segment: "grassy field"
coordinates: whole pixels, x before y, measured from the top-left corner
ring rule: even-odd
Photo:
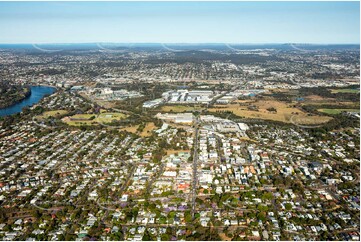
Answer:
[[[319,124],[324,123],[332,119],[331,117],[314,115],[315,116],[310,116],[306,113],[297,108],[293,107],[292,104],[288,104],[284,102],[272,100],[260,100],[253,103],[258,109],[258,111],[248,109],[247,106],[241,106],[238,104],[231,104],[224,106],[215,106],[214,108],[210,108],[209,111],[213,112],[222,111],[232,111],[236,115],[241,117],[250,118],[270,120],[279,121],[287,123],[291,123],[290,118],[295,115],[297,118],[296,120],[300,122],[300,124]],[[267,109],[270,108],[275,108],[278,112],[269,112]]]
[[[319,125],[327,122],[332,119],[332,118],[325,116],[317,116],[311,115],[313,116],[301,115],[296,115],[292,117],[292,123],[302,125]]]
[[[127,117],[128,116],[122,113],[102,113],[98,115],[96,114],[77,114],[70,117],[64,118],[63,121],[69,125],[73,126],[88,125],[96,125],[100,123],[106,124],[111,122],[114,120],[119,120],[123,119]]]
[[[102,123],[109,123],[113,121],[114,120],[119,120],[123,119],[127,117],[127,115],[122,113],[100,113],[95,119],[95,121]]]
[[[147,123],[145,127],[141,133],[140,132],[140,136],[145,137],[151,136],[153,130],[157,129],[157,128],[154,124],[153,122],[148,122],[150,123]]]
[[[181,152],[190,152],[190,150],[179,150],[169,149],[171,150],[166,150],[167,155],[176,154],[180,153]]]
[[[254,100],[236,100],[232,102],[240,104],[246,104],[254,102]]]
[[[142,131],[143,132],[140,132],[137,130],[139,126],[140,125],[137,125],[126,127],[120,129],[121,131],[125,131],[136,134],[140,135],[142,137],[148,137],[152,135],[152,131],[156,129],[158,129],[157,128],[153,122],[148,122],[150,123],[147,123]]]
[[[358,109],[318,109],[318,111],[324,113],[333,115],[334,114],[339,114],[344,111],[347,112],[358,112],[359,114],[360,110]]]
[[[139,126],[140,125],[133,125],[135,126],[131,126],[119,129],[122,131],[126,131],[132,133],[136,133]]]
[[[333,102],[337,101],[333,98],[328,98],[317,95],[307,95],[309,96],[305,96],[305,100],[302,102],[304,103],[321,102]]]
[[[331,89],[331,91],[330,89],[331,93],[358,93],[361,91],[358,89]]]
[[[52,110],[54,111],[49,111],[45,112],[41,115],[36,116],[37,119],[46,119],[50,117],[52,117],[56,118],[60,116],[64,115],[68,113],[68,111],[64,110]]]
[[[77,114],[70,117],[67,117],[62,119],[65,123],[71,126],[92,125],[95,124],[97,124],[94,120],[90,120],[92,116],[96,117],[96,115],[94,114]]]
[[[223,242],[224,241],[230,241],[233,239],[229,237],[224,233],[219,233],[219,235]]]
[[[191,107],[193,106],[180,105],[176,105],[172,106],[170,105],[168,106],[163,106],[161,107],[161,111],[166,112],[188,112],[200,110],[204,109],[204,108],[199,106]]]

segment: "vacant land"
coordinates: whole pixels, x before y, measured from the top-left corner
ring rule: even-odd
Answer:
[[[272,100],[260,100],[252,103],[253,109],[251,110],[246,106],[242,106],[239,104],[231,104],[223,106],[215,106],[214,108],[210,108],[209,111],[214,112],[231,111],[236,115],[241,117],[250,118],[270,120],[279,121],[287,123],[291,123],[290,119],[292,116],[296,116],[298,121],[302,124],[319,124],[324,123],[332,119],[331,117],[315,115],[310,116],[309,114],[304,112],[297,108],[293,107],[294,104],[289,104],[284,102]],[[269,111],[273,109],[277,112]]]
[[[331,93],[358,93],[361,91],[358,89],[331,89],[331,91],[330,89]]]
[[[198,106],[194,106],[178,105],[168,105],[161,107],[161,111],[166,112],[184,112],[199,111],[203,109],[204,109],[204,107]]]
[[[221,241],[230,241],[233,239],[229,237],[224,233],[219,233],[219,237],[223,240]]]
[[[114,120],[119,120],[123,119],[127,117],[128,116],[122,113],[103,113],[99,114],[77,114],[70,117],[67,117],[61,120],[69,125],[75,126],[86,125],[96,125],[100,123],[103,124],[110,123]]]
[[[254,102],[255,101],[250,99],[248,100],[236,100],[232,102],[234,103],[245,104]]]
[[[177,150],[171,149],[166,151],[167,155],[176,154],[177,154],[181,152],[190,152],[190,150]]]
[[[67,114],[69,112],[65,110],[54,110],[52,111],[47,111],[42,114],[35,117],[37,119],[46,119],[50,117],[52,117],[56,118]]]
[[[324,113],[333,115],[334,114],[340,114],[342,112],[358,112],[359,114],[360,110],[358,109],[318,109],[318,111]]]
[[[314,126],[320,125],[327,122],[332,119],[332,118],[325,116],[317,116],[299,115],[295,115],[291,117],[290,122],[297,125],[307,125]]]
[[[141,133],[140,132],[140,136],[144,137],[151,136],[153,130],[157,129],[157,128],[153,122],[148,122],[150,123],[147,123],[145,127]]]
[[[139,127],[139,125],[135,125],[126,127],[120,129],[121,131],[125,131],[136,134],[140,135],[142,137],[147,137],[152,135],[152,131],[156,129],[157,129],[157,127],[153,122],[149,122],[148,124],[147,122],[144,128],[141,133],[138,129]]]
[[[305,97],[303,102],[332,102],[337,101],[333,98],[328,98],[317,95],[309,95]]]
[[[131,126],[119,129],[122,131],[126,131],[131,133],[135,133],[133,134],[137,133],[137,128],[138,130],[139,125],[133,125],[135,126]]]

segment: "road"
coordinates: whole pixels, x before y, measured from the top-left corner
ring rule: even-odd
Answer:
[[[131,168],[125,181],[120,188],[118,192],[119,196],[122,196],[123,194],[123,193],[129,185],[131,181],[131,177],[132,177],[136,169],[137,165],[138,164],[134,164]],[[96,202],[97,205],[103,209],[105,209],[107,210],[107,214],[106,215],[108,214],[108,210],[110,210],[115,211],[116,209],[108,207],[102,206],[102,205],[99,201],[99,199],[97,199]],[[105,204],[117,204],[122,202],[111,202],[109,203],[102,203]]]
[[[161,163],[163,164],[160,164],[158,171],[154,174],[153,175],[153,176],[149,182],[145,190],[146,194],[148,194],[148,196],[151,192],[152,186],[154,182],[155,182],[157,178],[163,174],[166,163]]]
[[[227,91],[224,92],[224,93],[213,98],[211,102],[210,102],[208,106],[210,106],[216,103],[217,100],[225,96],[231,92],[232,92],[240,88],[244,87],[244,85],[238,85],[234,86],[231,90]]]
[[[198,174],[197,175],[198,157],[198,135],[199,131],[198,126],[198,117],[196,117],[194,125],[195,129],[195,136],[193,158],[193,174],[192,193],[192,209],[191,213],[192,215],[192,219],[194,219],[195,211],[195,202],[196,198]]]

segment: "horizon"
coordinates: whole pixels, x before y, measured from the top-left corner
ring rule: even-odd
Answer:
[[[225,44],[234,45],[313,45],[317,46],[328,45],[360,45],[360,43],[308,43],[286,42],[270,43],[272,42],[266,43],[243,43],[211,42],[68,42],[60,43],[62,42],[57,43],[53,42],[43,43],[35,43],[26,42],[22,43],[0,43],[0,45],[62,45],[85,44],[119,44],[117,45],[124,44],[149,44],[180,45],[227,45]]]
[[[295,43],[326,44],[360,44],[360,2],[0,2],[0,27],[2,31],[0,38],[0,44],[68,44],[91,43],[138,43],[189,44],[202,43],[255,44]]]

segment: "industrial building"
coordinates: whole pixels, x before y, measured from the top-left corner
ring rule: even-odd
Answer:
[[[170,122],[179,123],[186,123],[188,124],[193,123],[194,119],[194,117],[192,113],[183,113],[171,114],[167,113],[161,114],[163,113],[158,113],[155,117],[162,120]]]

